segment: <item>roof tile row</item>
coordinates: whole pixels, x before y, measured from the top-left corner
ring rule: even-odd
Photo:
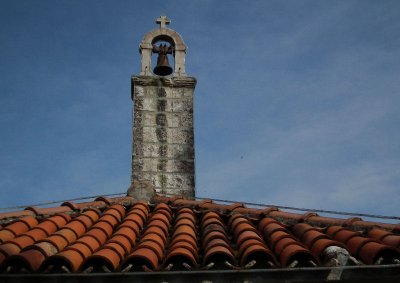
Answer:
[[[203,201],[188,200],[181,198],[170,198],[155,196],[150,204],[136,201],[129,197],[108,199],[100,197],[93,202],[76,204],[72,203],[63,203],[61,208],[29,209],[33,214],[26,215],[19,212],[0,215],[2,224],[0,231],[0,271],[16,273],[25,272],[125,272],[167,270],[231,269],[294,267],[361,264],[388,264],[399,263],[400,255],[399,225],[369,222],[358,219],[336,219],[319,216],[313,213],[299,214],[280,211],[276,208],[258,209],[246,207],[242,204],[224,205],[215,203],[209,200]]]

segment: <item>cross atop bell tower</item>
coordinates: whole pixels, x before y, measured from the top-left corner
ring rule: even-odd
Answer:
[[[141,56],[141,67],[140,74],[132,76],[131,97],[133,101],[133,133],[131,186],[127,193],[137,198],[148,198],[151,193],[145,194],[141,191],[152,192],[144,189],[149,185],[155,188],[156,193],[163,195],[182,195],[189,198],[195,196],[195,161],[193,115],[193,101],[196,79],[187,75],[185,69],[185,57],[187,48],[181,36],[175,31],[166,27],[171,21],[165,16],[161,16],[155,20],[160,26],[147,33],[140,44],[139,49]],[[152,56],[157,56],[157,66],[152,70]],[[170,56],[172,60],[167,61]]]
[[[156,23],[160,25],[160,28],[166,28],[166,25],[169,25],[171,23],[170,18],[169,20],[166,16],[162,15],[160,17],[156,19]]]

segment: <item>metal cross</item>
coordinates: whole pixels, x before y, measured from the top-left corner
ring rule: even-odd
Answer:
[[[160,16],[160,17],[156,19],[156,23],[159,24],[160,24],[160,28],[166,28],[166,25],[169,25],[171,23],[170,19],[169,19],[165,16]]]

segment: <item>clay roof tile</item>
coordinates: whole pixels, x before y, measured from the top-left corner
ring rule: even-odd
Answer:
[[[293,267],[306,267],[319,265],[319,258],[325,256],[323,252],[329,247],[336,246],[347,249],[356,259],[368,264],[392,264],[400,258],[399,253],[400,237],[397,233],[398,225],[364,221],[358,218],[343,219],[318,216],[314,213],[299,214],[279,210],[273,207],[265,209],[247,208],[241,203],[227,205],[216,203],[210,200],[201,201],[155,196],[150,205],[146,202],[138,202],[131,197],[107,198],[99,198],[92,202],[76,203],[67,202],[56,208],[29,208],[23,212],[0,214],[0,268],[19,273],[25,269],[31,272],[63,272],[68,269],[72,272],[99,272],[123,270],[129,271],[174,270],[201,269],[211,263],[207,268],[216,269],[278,268],[279,262],[282,266]],[[1,219],[2,215],[9,217]]]

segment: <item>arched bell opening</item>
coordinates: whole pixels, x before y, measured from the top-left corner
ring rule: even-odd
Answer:
[[[173,66],[175,66],[175,46],[172,40],[165,36],[160,36],[154,39],[152,43],[152,47],[151,66],[155,66],[152,71],[154,75],[163,76],[168,76],[173,74],[174,70]]]
[[[139,50],[141,54],[141,70],[140,75],[148,76],[155,75],[168,76],[166,75],[177,76],[186,76],[185,65],[186,46],[181,36],[173,30],[166,27],[170,22],[166,17],[161,16],[156,22],[160,27],[149,32],[145,35],[139,47]],[[161,53],[155,54],[154,49],[158,48],[159,44],[164,44],[168,47],[165,56],[161,61],[165,66],[169,66],[171,68],[161,68],[161,70],[166,69],[167,71],[154,72],[154,66],[157,66],[157,60],[160,54]],[[168,64],[164,62],[168,59]],[[155,44],[157,47],[153,48]]]

